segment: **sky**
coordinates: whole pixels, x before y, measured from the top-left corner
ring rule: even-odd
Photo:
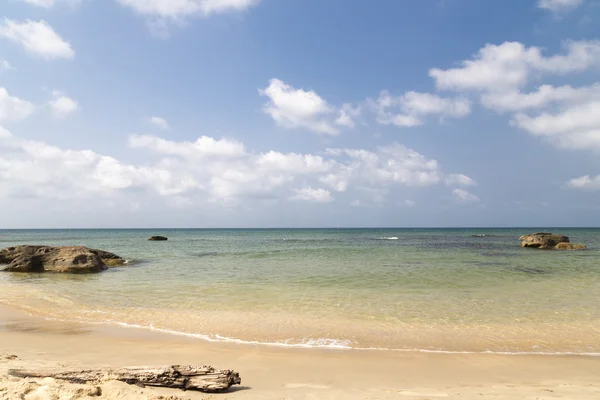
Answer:
[[[0,7],[0,228],[288,227],[415,227],[600,226],[600,0],[2,0]]]

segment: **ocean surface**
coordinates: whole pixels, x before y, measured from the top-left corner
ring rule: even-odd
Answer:
[[[529,228],[521,229],[321,229],[191,230],[0,230],[0,248],[23,244],[82,245],[114,252],[132,261],[131,265],[113,269],[97,275],[22,274],[0,273],[0,303],[50,318],[94,324],[115,324],[139,327],[195,337],[204,340],[259,343],[264,345],[409,351],[600,354],[600,229]],[[568,235],[572,242],[586,244],[590,250],[574,252],[547,251],[520,248],[519,236],[541,230]],[[147,242],[150,235],[166,235],[168,242]]]

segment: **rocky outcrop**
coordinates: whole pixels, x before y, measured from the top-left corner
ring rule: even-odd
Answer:
[[[152,236],[147,239],[150,241],[167,241],[168,239],[167,237],[161,236]]]
[[[539,232],[537,233],[533,233],[528,235],[524,235],[519,238],[519,240],[523,241],[530,237],[535,236],[544,236],[553,235],[552,233],[544,232]]]
[[[587,248],[585,245],[569,243],[560,243],[555,246],[555,249],[560,250],[586,250]]]
[[[586,246],[579,244],[572,244],[567,236],[561,235],[554,235],[553,233],[543,232],[540,232],[522,236],[518,239],[522,241],[521,247],[526,247],[542,249],[573,250],[581,250],[586,249]]]
[[[98,250],[92,250],[82,246],[64,246],[58,247],[25,245],[23,246],[9,247],[0,251],[0,264],[9,264],[1,270],[12,272],[36,272],[87,273],[95,273],[100,272],[108,268],[103,259],[104,258],[111,263],[117,263],[117,259],[123,266],[124,260],[114,254]]]
[[[559,243],[570,243],[569,237],[560,235],[556,235],[549,233],[541,232],[543,233],[536,233],[529,235],[522,236],[520,239],[522,242],[521,247],[529,247],[543,249],[552,249],[556,247]]]

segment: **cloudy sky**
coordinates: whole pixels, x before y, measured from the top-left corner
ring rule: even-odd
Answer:
[[[1,0],[0,13],[0,228],[125,227],[296,227],[393,226],[400,227],[461,226],[600,226],[600,1],[596,0],[124,0]]]

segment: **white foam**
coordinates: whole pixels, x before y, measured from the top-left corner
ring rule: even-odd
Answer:
[[[149,330],[166,334],[201,339],[209,342],[232,343],[244,345],[257,345],[273,347],[317,349],[347,350],[360,351],[382,351],[412,353],[451,354],[474,354],[497,355],[524,356],[577,356],[600,357],[600,352],[571,352],[517,351],[464,351],[452,350],[430,349],[408,348],[404,349],[371,347],[353,347],[351,341],[347,340],[324,338],[311,338],[305,339],[300,342],[295,342],[291,339],[273,342],[265,342],[226,337],[218,334],[212,335],[182,332],[168,329],[154,327],[152,324],[147,326],[114,321],[106,321],[102,322],[86,322],[90,324],[101,325],[117,325],[126,328]]]
[[[399,240],[399,238],[397,237],[381,237],[383,238],[378,238],[378,240]]]

